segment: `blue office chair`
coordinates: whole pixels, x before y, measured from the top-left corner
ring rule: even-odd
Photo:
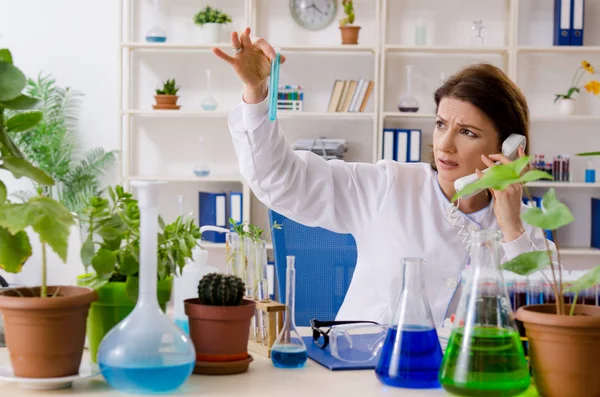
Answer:
[[[296,326],[310,326],[310,319],[314,318],[325,321],[334,320],[342,304],[354,272],[357,258],[356,244],[352,235],[335,233],[318,227],[308,227],[291,220],[276,212],[270,210],[269,215],[275,260],[276,299],[285,304],[286,294],[286,256],[290,255],[295,256],[296,282],[295,309]],[[271,226],[275,223],[282,225],[281,229],[276,229]]]

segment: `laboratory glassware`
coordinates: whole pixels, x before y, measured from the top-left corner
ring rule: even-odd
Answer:
[[[530,374],[512,309],[506,286],[499,268],[499,251],[501,235],[498,230],[479,230],[471,233],[470,258],[470,265],[465,274],[466,278],[454,321],[453,327],[440,369],[440,382],[445,390],[456,395],[475,396],[512,396],[520,394],[530,387]]]
[[[203,101],[201,105],[204,111],[213,111],[217,109],[218,103],[212,95],[212,71],[209,69],[206,70],[207,85],[207,89],[208,93],[206,98]]]
[[[159,43],[166,42],[167,36],[166,32],[160,27],[160,19],[161,21],[160,14],[161,16],[160,9],[160,0],[154,0],[153,15],[153,27],[146,33],[145,38],[147,42],[157,42]]]
[[[424,273],[425,260],[421,258],[402,258],[403,281],[402,288],[395,305],[394,315],[384,343],[379,362],[375,371],[378,379],[383,383],[391,386],[409,388],[440,388],[438,377],[439,371],[443,356],[430,306],[426,296]]]
[[[398,108],[400,112],[417,112],[421,106],[418,101],[412,94],[412,79],[413,65],[406,65],[406,83],[405,92],[401,96],[398,103]]]
[[[270,120],[273,121],[276,119],[278,97],[279,81],[280,59],[280,53],[278,50],[275,57],[271,63],[271,68],[269,90],[270,99],[269,100],[269,107],[268,111]]]
[[[201,177],[207,177],[210,173],[210,167],[206,161],[204,143],[204,138],[201,134],[198,137],[198,143],[197,162],[194,167],[193,171],[196,176]]]
[[[157,299],[158,197],[158,182],[140,181],[132,181],[130,185],[137,187],[140,212],[140,256],[139,293],[136,305],[132,312],[106,335],[99,346],[98,357],[99,368],[106,381],[114,388],[120,391],[144,394],[165,393],[178,389],[191,375],[195,365],[195,348],[189,337],[162,312]]]
[[[296,328],[294,316],[295,312],[295,256],[286,256],[286,303],[287,309],[283,326],[271,350],[271,359],[274,366],[280,368],[300,368],[304,367],[308,357],[306,347]]]

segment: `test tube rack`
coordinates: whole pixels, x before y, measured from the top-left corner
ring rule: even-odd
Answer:
[[[265,320],[265,330],[264,337],[259,327],[260,321],[253,321],[251,323],[256,325],[249,332],[248,350],[270,359],[271,350],[284,323],[284,316],[286,309],[286,305],[273,300],[260,300],[249,298],[245,299],[253,300],[256,304],[256,310],[255,319],[258,320],[258,316]]]

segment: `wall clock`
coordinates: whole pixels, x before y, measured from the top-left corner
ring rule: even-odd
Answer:
[[[294,19],[299,25],[308,30],[322,30],[332,23],[336,17],[338,8],[337,0],[289,0],[290,11]]]

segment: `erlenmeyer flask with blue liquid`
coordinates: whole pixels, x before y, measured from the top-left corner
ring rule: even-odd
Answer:
[[[403,274],[403,285],[395,307],[394,313],[381,354],[380,359],[375,371],[378,378],[382,383],[396,387],[423,389],[440,387],[438,376],[443,354],[425,291],[423,268],[426,260],[419,258],[402,258]]]

